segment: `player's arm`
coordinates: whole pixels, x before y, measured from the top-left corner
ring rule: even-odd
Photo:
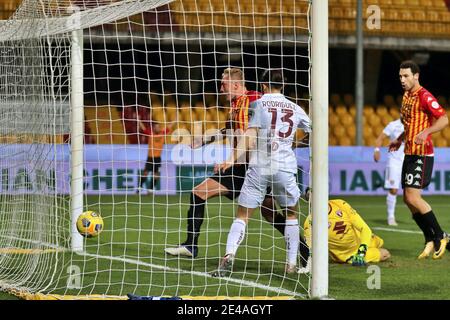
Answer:
[[[405,135],[405,134],[404,130],[395,140],[391,141],[388,148],[389,148],[389,152],[398,150],[402,143],[403,143]]]
[[[236,163],[246,163],[246,154],[247,150],[255,149],[256,145],[258,130],[258,128],[252,127],[247,129],[243,135],[238,141],[237,147],[232,151],[229,158],[215,169],[215,171],[222,171],[222,172],[226,170]]]
[[[227,121],[227,126],[217,131],[215,134],[207,136],[202,137],[202,141],[201,144],[196,145],[192,145],[192,148],[197,148],[202,147],[209,144],[213,143],[217,141],[221,141],[225,139],[226,131],[227,131],[229,127],[228,125],[229,121]]]
[[[360,245],[357,251],[351,258],[352,265],[357,266],[361,266],[365,265],[365,256],[370,242],[372,237],[372,232],[370,228],[357,212],[356,210],[351,207],[348,203],[344,202],[342,205],[344,210],[348,214],[351,223],[353,227],[360,232]]]
[[[414,143],[419,144],[423,144],[427,140],[428,136],[436,132],[443,130],[448,124],[448,118],[445,110],[438,102],[435,97],[430,94],[425,94],[421,96],[421,103],[424,108],[428,113],[432,115],[434,119],[436,119],[432,125],[424,130],[414,137]]]
[[[377,138],[375,142],[374,155],[374,161],[377,162],[380,160],[380,148],[382,145],[383,140],[388,136],[383,132],[381,132],[379,136]]]
[[[443,115],[438,118],[437,119],[430,127],[425,129],[421,132],[415,137],[414,142],[417,144],[422,144],[426,141],[428,136],[436,132],[438,132],[442,130],[446,127],[448,126],[448,118],[447,114],[444,113]]]

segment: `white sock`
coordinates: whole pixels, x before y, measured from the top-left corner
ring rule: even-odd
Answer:
[[[395,214],[396,198],[397,196],[390,193],[388,193],[386,199],[387,209],[388,219],[395,219]]]
[[[293,265],[297,265],[297,259],[299,244],[300,240],[298,219],[294,219],[292,220],[286,220],[285,227],[285,236],[287,255],[287,260],[289,264]]]
[[[239,219],[235,219],[232,225],[228,234],[226,249],[226,254],[231,254],[236,255],[237,250],[239,246],[243,240],[245,236],[245,234],[246,224],[244,220]]]

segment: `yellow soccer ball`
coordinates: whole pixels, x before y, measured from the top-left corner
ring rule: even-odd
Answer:
[[[76,223],[78,232],[85,237],[89,238],[98,236],[101,232],[103,230],[104,224],[102,217],[97,212],[91,211],[86,211],[81,214],[78,218]]]

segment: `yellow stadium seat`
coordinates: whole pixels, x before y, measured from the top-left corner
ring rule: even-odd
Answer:
[[[390,115],[394,118],[392,119],[398,119],[400,116],[400,112],[398,107],[393,107],[389,108],[389,110]]]
[[[339,20],[343,18],[344,18],[344,11],[343,7],[339,6],[330,6],[329,11],[329,15],[330,19],[333,18],[338,18]]]
[[[450,141],[450,127],[447,127],[443,129],[441,133],[442,137],[446,138],[445,139]]]
[[[356,117],[356,107],[355,105],[351,105],[348,110],[351,116],[354,118]]]
[[[347,6],[356,4],[356,0],[338,0],[338,2],[342,5]]]
[[[329,115],[334,114],[334,110],[333,106],[329,105],[328,110]]]
[[[374,110],[372,106],[368,105],[366,105],[365,107],[364,105],[363,111],[363,115],[367,117],[374,113]]]
[[[386,116],[380,117],[381,121],[381,123],[384,127],[389,123],[394,120],[392,116],[389,114],[384,115]]]
[[[373,137],[374,133],[373,134],[373,129],[371,127],[365,126],[363,128],[363,136],[365,139],[371,137]]]
[[[379,125],[380,125],[381,121],[380,117],[375,113],[374,113],[369,116],[368,121],[370,126],[375,127]]]
[[[377,107],[375,112],[381,117],[382,117],[388,114],[388,110],[385,105],[381,105],[377,106]]]
[[[427,8],[433,7],[433,5],[434,5],[432,0],[420,0],[419,3],[420,1],[420,6]]]
[[[344,127],[340,125],[338,125],[333,128],[333,132],[335,137],[340,138],[344,136],[346,136],[346,131]]]
[[[355,123],[354,118],[349,114],[347,113],[339,117],[340,121],[343,124],[341,125],[347,126],[351,125]]]
[[[344,115],[347,114],[347,109],[345,105],[338,105],[336,108],[335,113],[336,111],[336,113],[339,117]]]
[[[440,8],[446,8],[445,2],[442,0],[433,0],[433,7]]]
[[[223,110],[219,112],[219,120],[220,122],[224,122],[227,121],[228,117],[228,112],[225,110]]]
[[[420,1],[421,0],[407,0],[407,6],[410,7],[419,7],[421,6]],[[405,3],[406,5],[406,0]]]
[[[376,138],[372,137],[374,136],[370,136],[368,137],[366,139],[366,136],[363,140],[364,145],[367,146],[374,146],[375,144]]]
[[[346,127],[347,135],[352,139],[356,137],[356,128],[355,124],[351,124]]]
[[[332,126],[332,127],[340,124],[339,117],[336,115],[330,115],[329,118],[329,125]]]
[[[341,146],[351,146],[352,144],[352,143],[351,139],[347,136],[343,136],[338,138],[339,144]]]
[[[338,145],[338,141],[334,136],[330,136],[329,138],[329,142],[328,142],[330,146],[334,146]]]

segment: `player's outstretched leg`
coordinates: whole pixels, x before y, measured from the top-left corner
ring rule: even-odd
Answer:
[[[204,217],[204,213],[206,202],[206,200],[219,195],[229,193],[228,189],[216,181],[210,178],[208,178],[196,187],[194,189],[190,196],[190,207],[188,211],[187,224],[187,240],[176,247],[169,247],[164,250],[167,254],[178,256],[183,256],[195,258],[198,254],[198,242]]]
[[[216,277],[226,277],[231,274],[235,256],[237,251],[245,236],[247,221],[247,219],[236,218],[230,228],[227,239],[226,252],[225,256],[221,260],[217,269],[211,273],[211,276]],[[243,208],[239,207],[238,211],[239,210],[243,211]]]
[[[186,241],[180,244],[179,246],[170,248],[165,248],[165,252],[170,255],[179,256],[183,256],[195,258],[198,254],[198,239],[200,235],[200,229],[203,222],[205,202],[206,201],[197,196],[193,193],[191,193],[190,200],[190,207],[188,212],[187,227],[187,237]]]
[[[267,221],[272,224],[274,228],[278,230],[284,237],[285,234],[285,229],[286,219],[285,215],[278,211],[275,205],[273,198],[270,196],[266,196],[261,207],[261,214],[265,219]],[[302,273],[306,273],[309,272],[310,263],[309,259],[310,251],[305,239],[300,235],[299,244],[300,262],[302,269],[303,267]]]

